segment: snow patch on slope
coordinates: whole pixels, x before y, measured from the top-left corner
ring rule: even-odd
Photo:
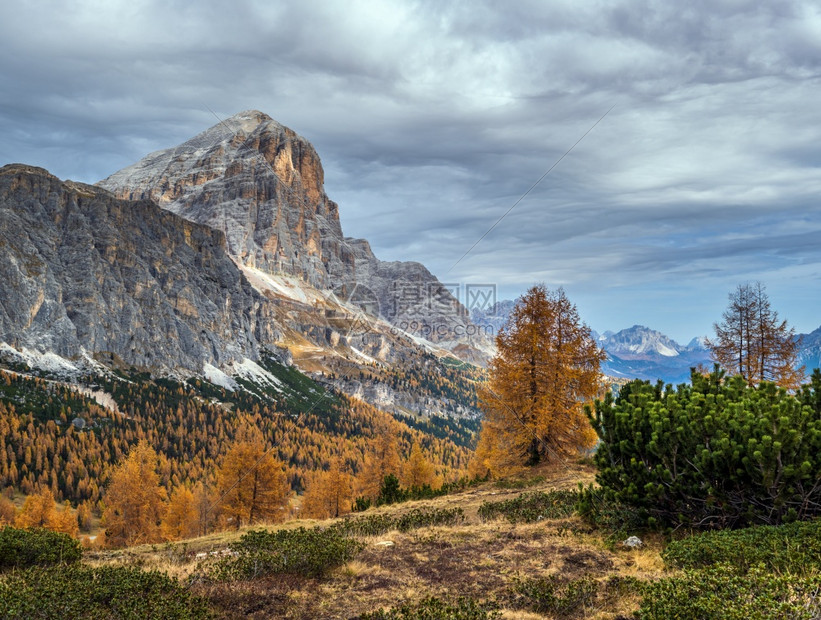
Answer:
[[[238,385],[234,379],[219,369],[209,363],[205,363],[203,367],[203,376],[211,383],[232,391],[237,391]]]
[[[0,353],[20,363],[24,363],[31,368],[46,372],[50,372],[55,374],[72,375],[77,373],[79,369],[70,361],[52,352],[41,353],[36,351],[25,348],[19,350],[4,342],[0,343]]]
[[[284,297],[304,304],[327,303],[328,299],[318,291],[298,278],[279,274],[271,274],[255,268],[247,266],[235,260],[235,264],[244,274],[252,286],[261,293],[269,292],[275,295]]]
[[[657,342],[655,345],[655,349],[660,355],[670,357],[674,357],[679,355],[679,352],[664,345],[663,343]]]
[[[114,376],[110,370],[95,360],[83,349],[78,366],[66,359],[52,352],[42,353],[25,348],[18,350],[3,341],[0,345],[0,353],[7,359],[26,364],[31,369],[60,376],[69,381],[61,381],[45,380],[50,383],[64,386],[95,401],[100,406],[119,414],[121,413],[115,400],[110,394],[101,390],[94,390],[71,380],[82,372],[91,370],[103,375]],[[21,376],[30,376],[24,372]],[[20,373],[11,372],[16,376]]]
[[[242,389],[237,379],[245,380],[263,386],[271,387],[281,392],[286,388],[279,379],[252,360],[244,358],[241,362],[233,361],[222,370],[206,362],[203,367],[203,375],[209,382],[234,392]]]

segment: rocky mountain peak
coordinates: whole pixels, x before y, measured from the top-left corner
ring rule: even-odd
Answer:
[[[125,199],[150,199],[171,212],[224,233],[229,253],[254,283],[261,283],[266,275],[294,277],[315,291],[368,289],[380,316],[405,331],[419,330],[418,337],[453,347],[466,344],[461,334],[476,332],[470,328],[470,318],[454,297],[423,265],[413,262],[384,262],[375,257],[367,241],[343,237],[337,205],[324,192],[324,173],[318,154],[308,141],[261,112],[252,109],[232,116],[176,147],[158,151],[102,180],[98,185]],[[419,294],[418,304],[397,304],[397,295],[410,289]],[[478,347],[487,349],[490,343],[479,334]]]
[[[688,350],[695,351],[707,351],[706,340],[708,339],[704,336],[701,336],[692,338],[686,347]]]
[[[323,189],[324,174],[319,157],[308,141],[259,111],[250,110],[226,119],[178,146],[153,153],[97,183],[124,200],[149,199],[170,211],[224,233],[230,254],[246,266],[301,277],[313,285],[328,288],[330,276],[346,271],[352,260],[344,245],[336,204],[328,199]]]
[[[683,347],[660,332],[641,325],[635,325],[629,328],[620,331],[607,337],[603,345],[607,351],[623,356],[640,356],[648,354],[657,354],[667,357],[677,357]]]

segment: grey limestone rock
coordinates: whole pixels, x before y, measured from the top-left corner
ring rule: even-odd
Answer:
[[[196,373],[206,361],[218,365],[247,356],[257,358],[261,342],[274,342],[278,337],[276,325],[265,317],[270,311],[262,297],[251,287],[228,254],[223,234],[158,208],[150,201],[127,202],[98,187],[60,181],[43,169],[10,164],[0,169],[0,339],[14,346],[54,352],[65,357],[78,357],[82,349],[139,367],[176,371],[183,368]]]

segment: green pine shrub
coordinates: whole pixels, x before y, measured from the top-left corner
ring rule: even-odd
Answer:
[[[177,580],[157,571],[146,572],[134,567],[89,567],[78,563],[66,566],[39,567],[10,572],[0,576],[0,617],[9,620],[27,620],[31,618],[46,618],[87,619],[110,618],[128,619],[155,618],[190,620],[212,617],[206,602],[180,585]]]
[[[633,506],[625,504],[613,498],[612,494],[605,495],[591,485],[585,488],[580,484],[579,500],[576,506],[578,512],[583,516],[584,520],[597,528],[607,531],[611,542],[621,539],[647,527],[646,517],[642,511]]]
[[[404,532],[425,527],[458,525],[464,522],[464,512],[460,507],[454,508],[414,508],[406,513],[394,516],[383,514],[353,518],[349,518],[339,522],[331,527],[338,530],[345,535],[368,536],[377,536],[393,530]]]
[[[546,577],[524,578],[515,578],[513,584],[513,591],[517,595],[522,606],[538,613],[546,613],[559,617],[569,617],[581,613],[592,604],[596,597],[598,589],[598,582],[590,576],[568,581],[562,581],[555,575],[550,575]]]
[[[82,548],[79,542],[67,534],[56,532],[41,528],[21,529],[7,526],[0,529],[0,570],[10,568],[21,568],[59,564],[71,564],[79,561],[82,556]]]
[[[683,574],[649,583],[644,587],[644,597],[637,617],[647,620],[666,618],[715,618],[720,620],[773,619],[815,619],[821,617],[821,520],[780,525],[701,533],[685,539],[671,542],[662,553],[666,566],[684,570]]]
[[[376,506],[388,505],[405,501],[407,500],[407,491],[401,488],[399,480],[394,474],[389,474],[384,477],[380,488],[380,492],[376,502]]]
[[[473,478],[463,477],[455,481],[445,483],[434,489],[428,484],[407,488],[401,487],[399,479],[393,474],[388,474],[383,478],[380,488],[380,492],[375,501],[365,497],[357,497],[352,507],[354,512],[363,512],[374,506],[382,506],[416,500],[432,499],[461,491],[487,481],[487,477],[478,476]]]
[[[229,580],[250,579],[267,575],[287,573],[313,577],[322,576],[332,569],[350,561],[365,545],[349,537],[338,528],[317,528],[309,529],[301,528],[271,532],[264,530],[252,530],[242,536],[239,541],[230,545],[231,555],[220,559],[213,568],[212,576],[219,580]]]
[[[587,413],[601,440],[595,456],[599,489],[589,490],[581,505],[589,510],[594,499],[619,502],[636,508],[650,526],[712,528],[741,527],[753,524],[778,524],[821,515],[821,424],[821,373],[816,372],[811,383],[794,396],[770,383],[751,388],[739,377],[726,378],[718,369],[707,377],[693,372],[692,385],[668,386],[635,380],[623,387],[617,399],[609,394]]]
[[[718,564],[708,569],[688,570],[681,576],[667,578],[646,584],[643,601],[636,615],[640,620],[668,620],[672,618],[683,618],[721,620],[813,620],[821,617],[821,575],[802,577],[775,574],[763,566],[755,567],[745,573],[737,571],[733,565]]]
[[[773,572],[795,574],[821,572],[821,519],[808,522],[800,522],[777,526],[762,526],[737,530],[727,530],[703,533],[684,539],[671,542],[662,553],[665,563],[672,568],[693,569],[710,567],[722,563],[731,564],[736,571],[745,572],[760,563]]]
[[[555,491],[524,493],[513,499],[493,502],[482,502],[478,512],[480,518],[484,521],[505,517],[512,523],[530,523],[545,519],[557,519],[574,515],[580,494],[576,491]]]

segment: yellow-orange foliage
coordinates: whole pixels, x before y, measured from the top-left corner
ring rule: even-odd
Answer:
[[[549,291],[541,284],[532,288],[518,300],[507,322],[496,337],[497,355],[489,365],[489,379],[480,392],[481,404],[485,417],[471,473],[501,475],[520,467],[571,455],[594,444],[596,436],[583,412],[583,404],[596,396],[600,388],[600,364],[606,356],[591,337],[590,329],[581,322],[575,307],[567,298],[563,290]]]
[[[105,506],[102,517],[107,543],[111,546],[127,546],[161,540],[160,523],[163,516],[167,492],[160,484],[160,478],[157,469],[159,460],[156,452],[146,442],[142,441],[130,451],[128,456],[112,473],[104,498]]]
[[[208,533],[212,525],[216,523],[219,512],[218,497],[215,489],[209,487],[202,482],[198,482],[194,487],[193,491],[194,501],[194,508],[197,520],[197,535],[202,536]]]
[[[433,464],[428,461],[422,452],[420,444],[416,441],[412,447],[408,458],[403,467],[401,480],[402,484],[405,488],[420,488],[426,485],[434,488],[436,481],[436,477]]]
[[[4,496],[0,496],[0,525],[10,525],[15,523],[17,511],[15,505],[10,499]]]
[[[16,527],[21,528],[46,528],[51,530],[65,533],[76,537],[79,529],[76,515],[71,508],[69,502],[65,502],[61,511],[56,509],[53,495],[50,489],[46,487],[36,494],[27,496],[19,513],[14,520]]]
[[[91,530],[92,522],[92,512],[91,507],[87,501],[78,506],[77,513],[77,518],[79,526],[85,533]]]
[[[379,495],[383,479],[387,475],[392,474],[398,477],[400,473],[400,460],[396,428],[387,423],[380,425],[376,431],[375,436],[371,441],[369,452],[366,454],[364,467],[358,479],[358,494],[365,497],[375,500]]]
[[[143,439],[157,451],[163,461],[158,467],[161,485],[169,490],[185,484],[194,491],[197,481],[211,482],[228,447],[237,437],[236,417],[226,414],[222,405],[205,400],[192,386],[117,382],[113,388],[121,413],[102,408],[78,393],[43,380],[0,372],[0,379],[15,390],[46,392],[50,410],[67,401],[85,403],[75,413],[92,423],[93,431],[79,431],[67,422],[75,415],[64,405],[54,419],[46,420],[8,402],[0,402],[0,487],[27,496],[49,486],[56,497],[95,506],[101,502],[109,472],[135,444]],[[339,395],[332,407],[334,423],[328,427],[318,410],[304,416],[304,423],[293,427],[275,406],[261,402],[253,405],[250,397],[234,409],[238,415],[250,415],[270,445],[276,445],[274,457],[286,463],[286,474],[291,485],[302,485],[304,473],[326,466],[331,456],[337,456],[355,471],[362,473],[366,460],[373,453],[373,427],[385,426],[395,436],[399,455],[408,452],[414,440],[424,440],[425,453],[440,472],[457,475],[465,471],[472,450],[454,443],[454,436],[434,437],[406,425],[363,401]],[[374,379],[403,390],[439,393],[455,392],[464,401],[482,372],[438,366],[432,374],[417,365],[368,370]],[[400,474],[398,456],[392,466],[382,467],[377,459],[371,468],[372,478],[381,484],[381,472]],[[211,486],[211,505],[217,499]],[[219,506],[208,515],[218,514]]]
[[[70,502],[65,501],[61,511],[55,511],[54,520],[51,529],[68,534],[73,537],[77,537],[79,533],[79,528],[77,514],[71,509]]]
[[[218,494],[221,498],[221,511],[227,523],[236,528],[261,521],[276,522],[284,520],[287,515],[286,509],[291,492],[282,463],[274,458],[268,449],[258,428],[246,423],[226,455],[218,473]]]
[[[335,518],[350,512],[353,498],[354,479],[349,473],[342,471],[338,459],[332,459],[329,470],[315,473],[310,479],[302,503],[301,513],[303,517],[320,519]]]
[[[168,540],[177,540],[194,537],[199,534],[199,516],[193,492],[186,487],[182,486],[174,489],[170,496],[161,525],[161,532],[163,537]]]
[[[20,513],[16,516],[15,525],[19,528],[50,528],[55,522],[55,512],[54,498],[51,492],[48,488],[44,488],[38,493],[27,496],[21,509]]]

